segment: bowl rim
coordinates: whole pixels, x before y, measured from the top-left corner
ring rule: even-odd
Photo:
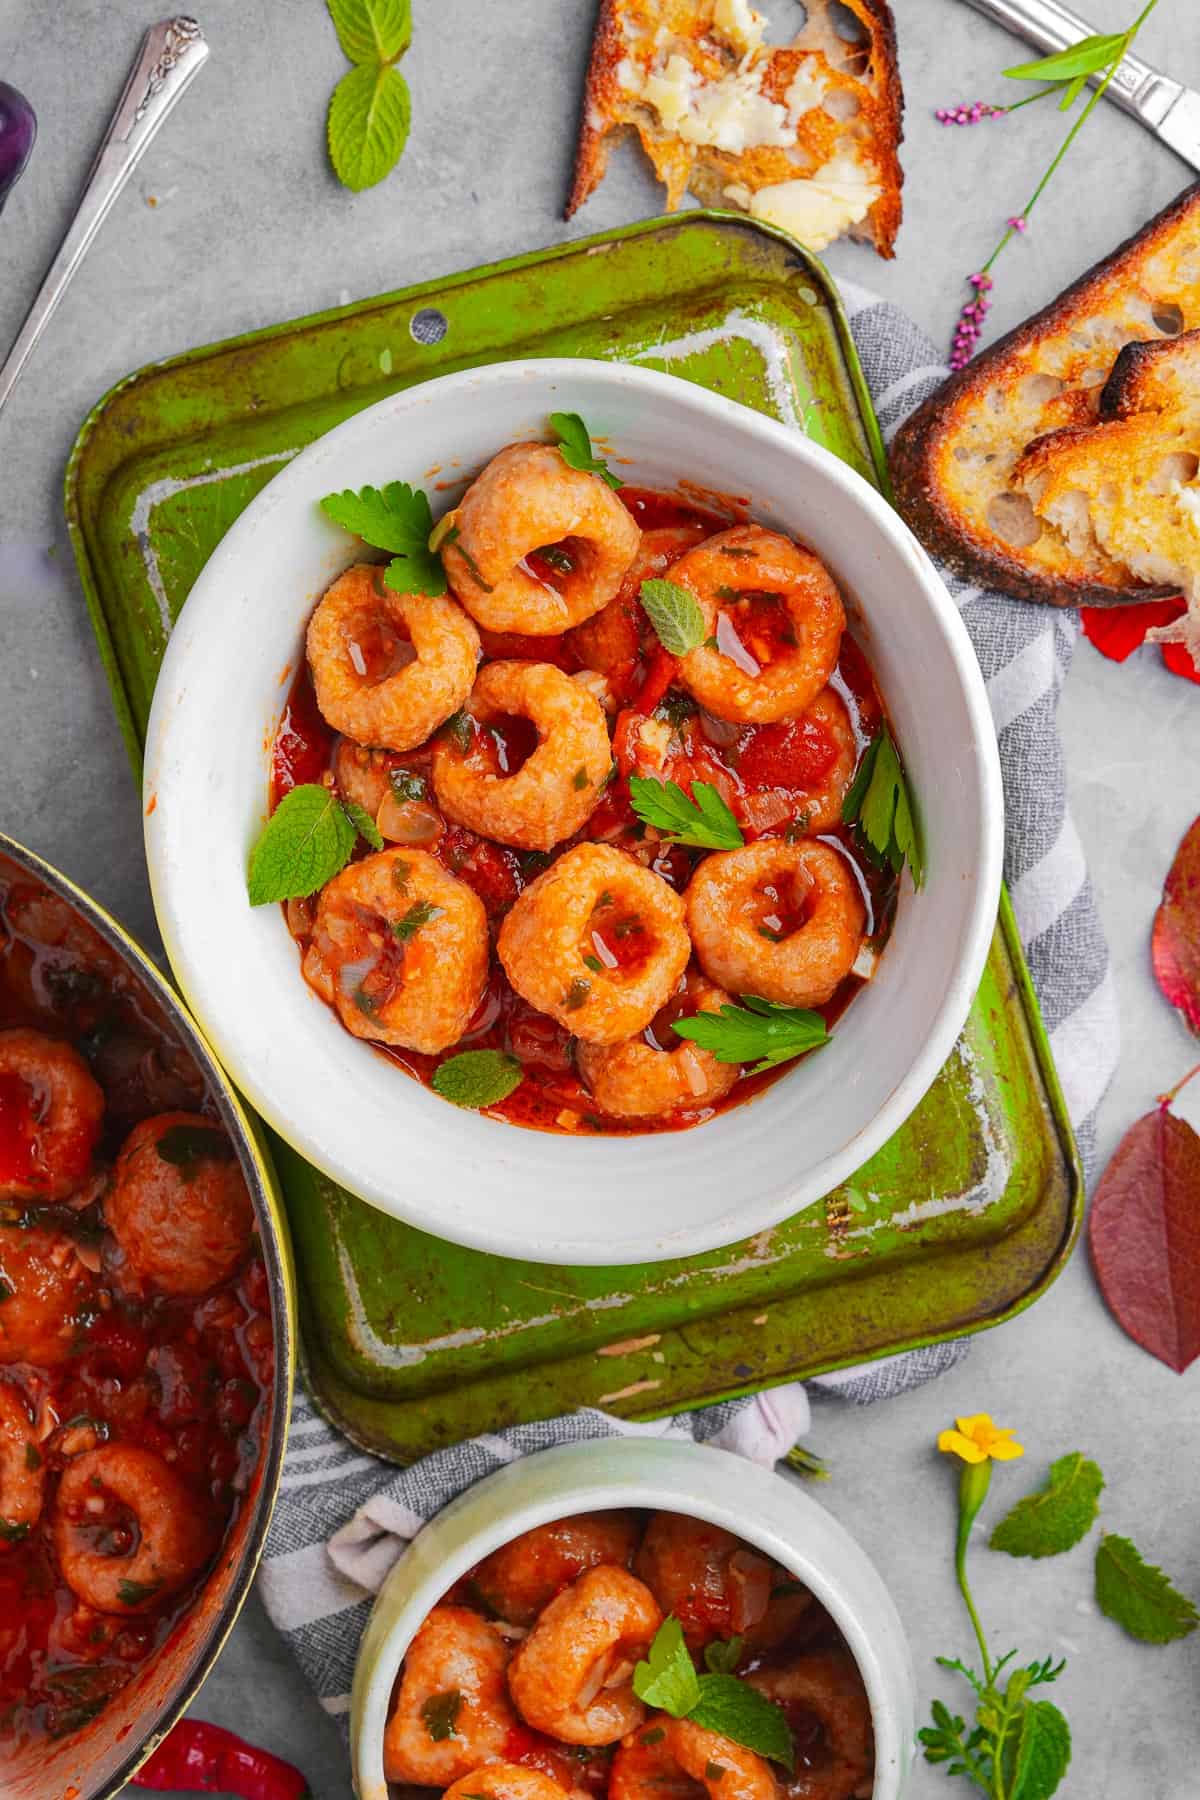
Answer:
[[[253,1494],[249,1498],[253,1513],[240,1554],[240,1565],[219,1611],[198,1645],[191,1662],[153,1712],[153,1723],[145,1737],[137,1737],[124,1760],[102,1787],[79,1789],[80,1800],[114,1800],[191,1704],[213,1668],[246,1602],[260,1563],[281,1482],[295,1379],[296,1351],[296,1299],[293,1267],[276,1177],[265,1150],[230,1081],[178,993],[131,933],[95,899],[48,861],[0,830],[0,855],[30,874],[78,912],[154,996],[204,1075],[223,1124],[234,1143],[254,1208],[267,1265],[273,1335],[273,1388]],[[148,1668],[169,1648],[170,1636],[143,1667]],[[219,1570],[219,1561],[206,1578],[205,1586]],[[201,1603],[203,1587],[192,1605]]]
[[[666,1240],[649,1223],[638,1236],[551,1245],[531,1230],[507,1239],[491,1219],[447,1221],[436,1197],[368,1178],[321,1130],[322,1109],[294,1107],[261,1079],[245,1024],[207,1008],[203,958],[183,943],[174,923],[190,911],[186,884],[175,881],[168,844],[170,808],[157,804],[169,790],[176,689],[184,684],[172,661],[185,655],[178,627],[169,639],[148,725],[143,807],[146,855],[157,921],[179,987],[239,1089],[271,1127],[324,1175],[383,1212],[423,1231],[484,1252],[582,1266],[653,1262],[701,1254],[779,1224],[845,1181],[897,1131],[928,1090],[949,1057],[974,1001],[996,925],[1002,874],[1004,802],[998,748],[982,672],[957,608],[930,558],[884,495],[836,455],[774,419],[680,377],[635,365],[584,358],[526,358],[462,369],[415,384],[360,410],[317,438],[273,477],[232,525],[197,578],[188,605],[206,604],[232,580],[260,518],[304,489],[312,463],[388,422],[396,427],[409,411],[479,385],[527,388],[531,382],[560,387],[584,378],[641,393],[651,411],[656,394],[688,406],[698,420],[756,437],[799,470],[816,467],[877,525],[889,553],[905,565],[923,598],[929,623],[946,650],[969,723],[968,753],[978,794],[974,881],[961,930],[961,952],[924,1041],[882,1104],[838,1149],[779,1184],[768,1206],[727,1212],[714,1239],[712,1224],[678,1229]],[[704,1140],[691,1131],[676,1135],[679,1157],[702,1153]],[[900,905],[915,903],[909,879]]]
[[[383,1741],[390,1699],[403,1656],[421,1623],[447,1590],[483,1557],[537,1525],[580,1513],[629,1507],[677,1512],[726,1528],[786,1567],[812,1589],[841,1632],[866,1686],[876,1740],[875,1800],[898,1800],[910,1761],[915,1720],[915,1678],[908,1638],[887,1586],[858,1541],[822,1504],[776,1471],[709,1444],[660,1438],[599,1438],[538,1450],[496,1470],[450,1501],[423,1526],[388,1573],[377,1595],[358,1651],[352,1689],[350,1727],[353,1781],[358,1800],[383,1800],[390,1791],[383,1775]],[[519,1490],[559,1473],[559,1486],[539,1499],[521,1499]],[[848,1590],[857,1582],[878,1614],[874,1631]],[[825,1538],[825,1554],[814,1557],[804,1546],[801,1534]],[[830,1555],[844,1558],[842,1577],[830,1572]],[[774,1500],[789,1526],[769,1520]],[[494,1502],[508,1490],[517,1490],[501,1510]],[[894,1785],[880,1787],[880,1774],[894,1776]],[[446,1536],[455,1542],[448,1552],[439,1545]]]

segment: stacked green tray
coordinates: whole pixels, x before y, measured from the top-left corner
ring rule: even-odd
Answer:
[[[908,1124],[847,1184],[785,1225],[701,1258],[634,1268],[569,1268],[512,1262],[444,1243],[370,1209],[274,1141],[300,1272],[303,1356],[317,1403],[359,1443],[402,1461],[473,1432],[593,1403],[630,1416],[655,1415],[995,1324],[1042,1293],[1067,1258],[1082,1215],[1082,1179],[1060,1092],[1006,899],[981,988],[957,1050]],[[821,265],[781,234],[741,218],[691,212],[363,302],[190,353],[134,374],[103,399],[83,426],[67,471],[67,512],[79,568],[119,718],[136,765],[165,638],[197,574],[229,525],[279,468],[330,427],[391,392],[455,369],[513,357],[573,355],[611,357],[671,371],[783,420],[827,447],[887,491],[883,446],[837,294]]]

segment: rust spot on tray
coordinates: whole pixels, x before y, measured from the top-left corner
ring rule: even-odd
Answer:
[[[651,1348],[660,1342],[661,1333],[655,1333],[646,1336],[629,1338],[600,1348],[595,1353],[600,1356],[621,1356],[634,1353],[641,1350]]]

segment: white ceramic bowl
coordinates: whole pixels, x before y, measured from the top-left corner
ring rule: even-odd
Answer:
[[[186,1000],[238,1086],[275,1130],[327,1174],[371,1203],[434,1234],[500,1254],[563,1263],[629,1264],[699,1253],[779,1222],[841,1183],[895,1132],[930,1086],[951,1050],[980,978],[999,903],[1003,803],[994,733],[976,657],[948,594],[916,540],[877,492],[839,460],[775,422],[680,379],[613,363],[550,360],[496,365],[435,380],[374,405],[318,440],[281,472],[233,526],[199,577],[168,645],[149,726],[145,780],[146,846],[159,927]],[[914,897],[906,876],[894,933],[874,979],[839,1022],[831,1043],[756,1098],[689,1132],[607,1139],[530,1132],[451,1107],[351,1036],[304,982],[280,908],[249,909],[244,869],[266,813],[270,743],[302,648],[305,623],[322,590],[357,554],[357,543],[322,515],[316,501],[329,491],[399,478],[429,486],[439,469],[444,506],[504,444],[545,433],[549,411],[575,410],[612,446],[626,480],[665,489],[686,481],[749,498],[756,518],[807,540],[835,573],[882,688],[920,805],[927,851],[927,887]]]
[[[389,1800],[383,1765],[383,1742],[393,1684],[408,1644],[428,1612],[456,1579],[496,1548],[537,1525],[584,1511],[629,1507],[677,1511],[726,1528],[770,1556],[811,1589],[834,1619],[859,1667],[870,1703],[877,1750],[873,1800],[899,1800],[911,1763],[915,1724],[915,1685],[910,1654],[898,1612],[878,1572],[856,1542],[832,1516],[791,1481],[730,1453],[694,1444],[626,1439],[565,1446],[536,1454],[501,1469],[465,1492],[423,1529],[393,1568],[378,1595],[360,1647],[352,1694],[350,1738],[358,1800]]]

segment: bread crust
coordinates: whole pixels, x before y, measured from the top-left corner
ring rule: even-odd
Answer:
[[[1099,579],[1087,567],[1057,569],[1052,574],[976,529],[945,486],[939,467],[952,452],[972,411],[982,408],[987,390],[1012,384],[1028,372],[1025,354],[1101,316],[1115,292],[1134,285],[1139,274],[1191,226],[1200,248],[1200,182],[1196,183],[1041,311],[984,351],[914,412],[898,432],[891,449],[891,466],[898,508],[929,551],[960,577],[1031,601],[1062,606],[1120,604],[1170,595],[1178,589],[1136,582],[1115,564],[1113,580]],[[1159,344],[1123,346],[1102,392],[1118,394],[1139,366],[1139,358],[1159,349]],[[1085,427],[1101,415],[1103,402],[1097,395],[1074,423]],[[1193,301],[1200,322],[1200,281]],[[1078,399],[1067,396],[1072,411],[1081,412]]]
[[[724,190],[738,182],[741,153],[700,150],[695,156],[669,131],[631,117],[628,96],[623,94],[617,72],[626,50],[621,30],[622,0],[600,0],[586,79],[572,183],[563,215],[569,220],[591,195],[604,177],[613,143],[633,131],[649,156],[653,144],[658,172],[667,185],[667,210],[677,209],[689,187],[704,204],[729,209],[732,204]],[[848,236],[872,243],[882,257],[891,259],[902,216],[902,172],[898,152],[903,136],[903,98],[894,18],[888,0],[843,0],[870,34],[872,46],[872,129],[870,144],[882,191],[860,224],[849,227]],[[648,17],[663,0],[642,0],[640,13]],[[813,11],[826,0],[812,0]]]

